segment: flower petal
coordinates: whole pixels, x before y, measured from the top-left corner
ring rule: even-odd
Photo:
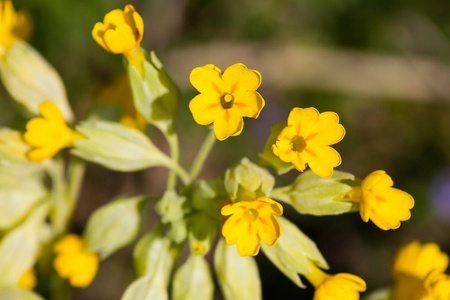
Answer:
[[[338,152],[334,149],[328,146],[311,146],[307,145],[309,146],[304,150],[307,162],[312,171],[319,176],[323,178],[328,178],[332,176],[333,172],[333,168],[339,166],[341,163],[341,158]]]
[[[225,109],[218,113],[214,121],[214,133],[217,139],[224,140],[230,136],[238,135],[242,132],[243,126],[243,119],[239,114],[235,113],[229,109]]]
[[[136,47],[136,43],[133,32],[130,26],[126,24],[119,24],[115,30],[107,30],[104,35],[104,41],[106,45],[110,50],[111,52],[116,54],[129,52]]]
[[[332,145],[337,143],[342,140],[345,134],[345,130],[343,126],[339,122],[339,117],[336,113],[332,112],[325,112],[320,114],[319,120],[314,130],[310,134],[309,136],[305,136],[306,143],[312,143],[320,145]]]
[[[314,107],[304,109],[295,107],[297,108],[292,109],[289,115],[288,120],[288,125],[293,125],[296,129],[296,135],[306,137],[308,137],[318,122],[320,114]]]
[[[104,20],[104,22],[103,22],[107,28],[108,29],[113,29],[120,24],[125,24],[126,22],[125,18],[124,13],[121,9],[115,9],[105,15]]]
[[[228,92],[234,95],[239,95],[248,91],[255,91],[260,86],[261,82],[261,75],[258,71],[254,70],[249,70],[245,65],[241,63],[236,63],[226,69],[223,74],[223,79],[226,83],[227,88],[227,92]]]
[[[208,125],[212,123],[216,118],[223,110],[220,105],[220,101],[218,98],[217,94],[210,94],[204,93],[206,94],[200,94],[195,97],[191,100],[189,104],[189,108],[192,114],[194,119],[198,124],[203,125]]]
[[[265,101],[258,92],[249,90],[234,96],[233,109],[237,110],[241,116],[246,117],[254,118],[256,119],[265,105]]]
[[[258,224],[258,233],[261,239],[266,245],[270,246],[274,246],[277,242],[282,233],[282,228],[280,223],[278,219],[272,214],[267,214],[269,215],[259,217],[257,222]]]
[[[190,75],[190,81],[193,86],[201,93],[214,94],[221,96],[225,92],[224,85],[220,69],[213,65],[209,64],[202,67],[198,67],[193,70]]]
[[[43,118],[57,122],[65,125],[65,121],[63,115],[56,104],[48,100],[44,100],[38,107],[40,113]]]

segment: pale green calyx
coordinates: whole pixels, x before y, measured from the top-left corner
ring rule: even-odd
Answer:
[[[173,296],[173,300],[211,300],[213,297],[214,285],[208,264],[203,256],[197,256],[191,254],[187,260],[176,272],[174,276],[172,292]]]
[[[322,215],[335,215],[350,212],[359,211],[359,203],[352,202],[336,201],[337,197],[349,191],[358,182],[352,174],[339,171],[334,171],[333,175],[329,178],[323,178],[318,176],[311,171],[306,171],[296,179],[294,183],[288,186],[276,188],[271,192],[271,197],[289,204],[293,206],[297,211],[303,214]]]
[[[173,121],[177,113],[180,103],[180,93],[177,87],[167,73],[162,64],[157,57],[154,52],[151,52],[149,59],[144,62],[145,77],[143,78],[137,68],[130,63],[127,69],[131,88],[134,100],[135,107],[146,120],[160,129],[164,132],[171,132],[173,125]]]
[[[10,47],[0,61],[0,73],[2,81],[6,89],[13,99],[23,106],[28,113],[28,115],[35,116],[39,115],[38,105],[45,100],[49,100],[56,104],[61,111],[65,120],[69,122],[73,120],[73,113],[68,102],[64,85],[60,77],[53,67],[29,44],[21,40],[15,40],[14,45]]]
[[[260,245],[265,254],[279,270],[298,286],[304,288],[306,287],[301,281],[298,274],[311,274],[311,269],[308,263],[308,259],[315,262],[319,266],[324,269],[328,269],[328,265],[314,242],[296,227],[297,226],[286,219],[282,217],[278,217],[279,220],[283,229],[283,233],[275,246],[270,247],[264,244]]]
[[[139,207],[146,197],[138,196],[130,198],[120,198],[98,209],[93,213],[88,221],[85,233],[88,244],[89,250],[98,253],[103,260],[115,251],[131,242],[136,236],[138,232],[140,223],[140,218]]]
[[[86,121],[77,126],[76,130],[87,138],[81,139],[76,139],[74,142],[75,149],[72,150],[72,153],[86,160],[100,164],[110,169],[121,171],[132,171],[144,169],[153,166],[172,166],[172,161],[151,142],[145,134],[139,131],[114,122],[98,121]]]
[[[271,174],[265,169],[258,166],[250,161],[246,158],[243,158],[239,165],[227,170],[225,176],[225,187],[233,201],[243,200],[244,201],[250,201],[261,196],[269,196],[275,183],[275,180]]]
[[[215,251],[214,258],[214,265],[221,290],[225,300],[246,299],[250,299],[255,300],[262,299],[262,291],[260,278],[257,265],[255,259],[251,256],[243,257],[239,256],[234,248],[227,245],[226,244],[223,239],[220,239]]]

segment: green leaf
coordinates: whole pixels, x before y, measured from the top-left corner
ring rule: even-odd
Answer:
[[[250,299],[255,300],[262,299],[261,283],[257,265],[255,260],[252,256],[243,257],[239,256],[235,248],[227,245],[224,241],[224,239],[220,239],[215,251],[214,258],[214,264],[219,284],[225,300],[246,299]]]
[[[268,246],[262,243],[261,248],[265,254],[279,270],[298,286],[304,288],[306,287],[301,281],[298,274],[311,274],[311,269],[308,263],[308,259],[314,261],[319,266],[327,270],[329,266],[313,241],[297,228],[297,226],[286,219],[282,217],[278,217],[282,227],[283,232],[276,245],[274,246]]]
[[[225,187],[229,194],[232,200],[252,200],[255,198],[261,196],[269,196],[275,183],[275,180],[271,174],[265,169],[258,166],[250,161],[246,158],[243,158],[239,165],[227,170],[225,176]],[[252,199],[245,199],[250,196]]]
[[[277,172],[279,176],[289,171],[295,167],[290,163],[284,162],[277,157],[272,151],[272,145],[276,143],[277,138],[282,129],[287,126],[287,122],[279,122],[272,125],[270,129],[270,134],[262,153],[259,154],[260,158],[258,164],[262,166],[272,166]]]
[[[77,131],[86,136],[86,139],[78,139],[74,141],[75,148],[72,153],[88,161],[100,164],[110,169],[120,171],[131,171],[140,170],[154,166],[167,166],[171,165],[170,159],[163,153],[150,141],[146,135],[139,131],[131,128],[128,128],[118,123],[102,121],[86,121],[77,126]]]
[[[174,276],[173,285],[173,300],[213,300],[214,285],[209,267],[204,257],[202,256],[198,256],[190,255],[188,259],[177,271]]]
[[[133,95],[135,107],[147,121],[160,129],[164,132],[168,132],[172,129],[174,119],[178,111],[180,103],[180,91],[169,76],[154,52],[151,51],[149,61],[144,62],[145,77],[144,79],[134,65],[128,64],[128,74],[131,88]]]
[[[61,111],[65,119],[69,122],[73,120],[73,114],[68,102],[64,85],[60,77],[53,67],[29,44],[19,39],[16,39],[13,46],[7,50],[5,54],[0,61],[0,74],[3,84],[8,92],[16,102],[25,108],[29,115],[39,116],[38,105],[45,100],[49,100],[56,104]]]
[[[353,174],[338,171],[334,171],[333,176],[329,178],[323,178],[318,176],[311,171],[307,171],[300,175],[293,184],[288,186],[274,189],[271,194],[271,197],[292,205],[297,211],[303,214],[322,215],[335,215],[350,212],[359,211],[359,203],[346,202],[333,200],[338,196],[349,191],[357,182]]]
[[[101,259],[104,259],[115,251],[131,242],[136,236],[138,232],[140,223],[140,217],[139,206],[146,197],[139,196],[130,198],[120,198],[96,210],[91,216],[88,221],[85,235],[88,241],[89,250],[93,251],[99,254]]]

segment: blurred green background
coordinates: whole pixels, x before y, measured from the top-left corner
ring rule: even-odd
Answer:
[[[93,102],[92,93],[122,72],[122,57],[105,52],[91,37],[91,29],[109,11],[132,3],[144,19],[145,29],[142,47],[156,52],[182,90],[183,100],[177,122],[180,130],[183,163],[188,166],[208,130],[194,123],[187,105],[196,92],[189,84],[188,74],[194,68],[211,62],[223,69],[235,62],[241,62],[261,72],[263,81],[260,91],[267,103],[258,120],[246,120],[243,134],[217,143],[201,175],[204,179],[220,176],[230,164],[237,163],[244,155],[256,162],[268,136],[270,124],[286,119],[291,108],[315,106],[320,111],[332,110],[338,113],[347,132],[345,139],[336,146],[344,161],[338,169],[352,173],[361,178],[378,169],[386,170],[392,177],[396,187],[408,191],[417,200],[410,219],[397,230],[385,232],[371,224],[363,224],[358,214],[324,217],[301,216],[287,206],[285,214],[315,241],[331,266],[331,273],[346,272],[357,274],[366,280],[370,291],[390,284],[390,262],[398,246],[413,239],[437,242],[445,252],[450,253],[450,98],[450,2],[446,0],[303,0],[249,0],[231,1],[209,0],[154,0],[125,2],[116,0],[13,0],[15,8],[29,10],[34,20],[34,34],[30,43],[40,51],[60,73],[65,83],[71,103],[79,119],[83,119]],[[90,164],[75,219],[74,230],[81,232],[91,212],[117,195],[142,193],[161,194],[165,186],[162,175],[166,170],[156,169],[130,174],[112,172]],[[134,279],[130,247],[118,252],[101,265],[99,274],[91,286],[82,290],[74,290],[73,299],[94,300],[119,299],[127,285]],[[262,278],[264,299],[311,299],[313,289],[301,290],[289,281],[260,253],[258,260]],[[0,123],[24,130],[24,120],[13,112],[9,95],[0,87]],[[279,178],[278,185],[290,183],[299,174],[296,170]],[[157,144],[167,148],[163,139],[156,130],[149,130]]]

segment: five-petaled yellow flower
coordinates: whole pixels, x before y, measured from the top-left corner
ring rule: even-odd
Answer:
[[[84,136],[68,127],[61,112],[53,102],[46,100],[39,105],[39,110],[42,117],[33,118],[27,123],[26,128],[27,131],[24,134],[24,139],[26,143],[32,147],[32,149],[26,153],[28,159],[33,162],[39,162],[52,157],[57,154],[57,152],[64,148],[73,146],[73,142],[75,139],[84,138]]]
[[[98,254],[88,250],[86,242],[78,236],[74,234],[69,234],[64,237],[53,245],[53,250],[56,254],[56,257],[54,261],[54,268],[62,278],[67,278],[72,286],[77,287],[86,287],[90,285],[94,278],[98,270],[99,260]]]
[[[190,83],[201,93],[191,100],[189,107],[195,121],[201,125],[207,125],[214,123],[213,127],[215,136],[219,140],[224,140],[230,136],[235,136],[241,134],[243,127],[243,117],[257,118],[265,104],[264,100],[256,90],[261,85],[261,76],[259,72],[255,70],[249,70],[244,64],[238,63],[229,67],[222,73],[219,68],[211,64],[196,68],[190,73]]]
[[[365,281],[356,275],[345,273],[341,273],[333,275],[330,275],[324,272],[320,269],[312,262],[308,260],[312,273],[304,275],[316,289],[313,300],[356,300],[360,299],[360,292],[364,292],[366,289],[366,285]]]
[[[422,300],[439,300],[450,299],[450,277],[443,273],[447,269],[449,262],[449,258],[447,254],[441,251],[438,245],[434,243],[429,243],[422,245],[417,241],[412,241],[399,249],[394,259],[392,269],[392,276],[394,280],[394,293],[395,299]]]
[[[221,214],[225,216],[230,216],[223,225],[222,232],[227,244],[231,246],[236,244],[238,253],[242,257],[250,255],[254,256],[258,254],[260,247],[261,240],[269,246],[275,246],[282,233],[282,229],[279,221],[275,215],[282,215],[283,209],[281,205],[272,199],[265,197],[259,197],[251,201],[240,201],[232,204],[226,205],[221,209]]]
[[[352,188],[350,191],[336,199],[337,200],[356,202],[360,202],[360,215],[363,221],[368,222],[369,218],[375,225],[384,230],[397,229],[400,225],[400,221],[407,221],[411,216],[410,210],[414,205],[414,198],[409,194],[393,187],[393,182],[390,176],[384,171],[378,170],[368,175],[362,182],[361,186]]]
[[[325,178],[331,177],[333,173],[333,168],[341,165],[341,158],[338,152],[329,146],[337,143],[342,140],[345,134],[345,129],[339,122],[339,116],[333,112],[329,112],[319,113],[316,108],[296,108],[292,109],[289,115],[286,127],[279,134],[276,142],[272,147],[272,152],[285,162],[292,162],[295,167],[298,171],[303,172],[308,164],[312,171],[319,176]]]
[[[143,76],[143,63],[145,60],[145,56],[140,46],[144,31],[144,23],[142,18],[132,5],[126,5],[124,10],[116,9],[110,12],[105,15],[103,23],[100,22],[96,23],[92,31],[92,35],[95,41],[106,50],[115,54],[121,54],[125,55],[130,63],[136,66]]]
[[[8,0],[4,1],[0,1],[0,48],[9,48],[13,45],[14,41],[18,38],[27,39],[31,32],[31,21],[27,14],[21,12],[19,13],[16,12],[13,6],[12,1]]]
[[[33,290],[37,283],[36,275],[34,269],[32,268],[28,270],[27,270],[20,279],[18,283],[18,287],[22,289],[29,290]]]

